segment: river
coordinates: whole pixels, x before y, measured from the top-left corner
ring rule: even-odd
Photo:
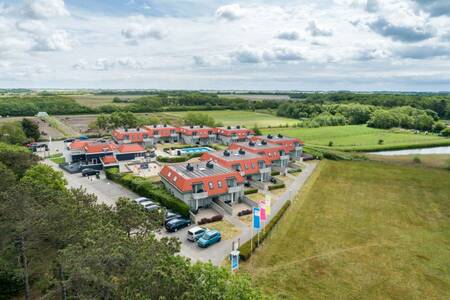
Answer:
[[[450,146],[445,146],[441,147],[423,148],[417,149],[395,150],[390,151],[370,152],[369,154],[381,155],[388,156],[409,155],[414,155],[435,154],[450,154]]]

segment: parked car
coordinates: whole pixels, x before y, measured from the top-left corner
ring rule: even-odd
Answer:
[[[165,227],[168,232],[175,232],[179,230],[180,229],[187,227],[191,225],[191,221],[187,219],[181,218],[177,218],[171,220],[165,224]]]
[[[135,202],[139,204],[142,204],[144,202],[150,201],[152,202],[149,198],[143,197],[139,197],[133,200],[135,201]]]
[[[65,143],[71,143],[75,141],[75,139],[73,138],[67,138],[69,139],[65,139],[64,142]]]
[[[145,204],[144,207],[145,210],[150,211],[156,210],[160,208],[160,206],[154,203],[147,203],[149,204]]]
[[[187,233],[187,239],[190,241],[195,242],[203,236],[207,229],[203,227],[196,226],[196,227],[189,229]]]
[[[182,216],[178,214],[171,211],[166,211],[165,219],[164,220],[164,224],[165,224],[170,221],[177,218],[182,218]]]
[[[77,138],[80,140],[88,140],[89,138],[89,137],[85,135],[81,135]]]
[[[215,230],[207,230],[203,235],[197,242],[198,246],[204,248],[206,248],[216,243],[221,241],[221,235],[219,231]]]
[[[82,176],[84,177],[88,176],[99,175],[101,171],[90,168],[87,168],[82,170]]]

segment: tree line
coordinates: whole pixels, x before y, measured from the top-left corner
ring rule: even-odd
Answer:
[[[66,299],[261,299],[261,293],[252,287],[250,280],[246,276],[231,274],[228,270],[205,263],[193,263],[178,254],[180,248],[179,241],[173,238],[156,238],[154,233],[164,219],[161,212],[149,213],[129,199],[120,198],[114,207],[98,204],[95,196],[80,189],[69,189],[61,173],[42,163],[23,147],[0,143],[0,259],[0,299],[7,299],[21,294],[27,299],[35,298]]]

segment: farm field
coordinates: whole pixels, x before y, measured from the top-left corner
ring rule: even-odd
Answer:
[[[328,147],[330,141],[334,143],[332,149],[346,151],[373,151],[389,149],[414,148],[430,146],[450,145],[450,139],[432,135],[425,135],[424,133],[416,134],[406,131],[398,131],[370,128],[364,125],[349,125],[345,126],[339,126],[312,128],[275,128],[262,130],[266,133],[276,134],[280,133],[288,136],[297,137],[304,141],[309,146],[313,146]],[[383,140],[383,144],[379,144],[379,140]]]
[[[120,106],[126,105],[129,103],[113,103],[113,98],[117,96],[115,95],[102,95],[86,94],[83,94],[79,95],[73,95],[67,96],[71,98],[72,98],[81,105],[93,108],[98,107],[104,105],[112,105],[112,104]],[[135,99],[142,96],[136,95],[120,95],[119,98],[124,99]]]
[[[258,94],[219,94],[218,96],[221,98],[239,98],[247,100],[257,101],[266,100],[287,100],[291,99],[289,95],[280,95],[264,94],[266,95]]]
[[[298,121],[294,119],[279,117],[267,113],[248,111],[223,110],[219,111],[200,111],[197,113],[204,113],[209,115],[214,118],[216,122],[222,122],[225,126],[230,125],[241,125],[250,128],[256,125],[261,128],[278,126],[289,124],[290,125],[296,124]],[[183,117],[190,112],[184,111],[182,112],[167,112],[164,114],[179,117]]]
[[[448,196],[450,192],[450,174],[447,170],[401,166],[375,162],[348,162],[322,161],[309,181],[275,228],[272,234],[247,262],[241,264],[241,271],[250,273],[256,286],[275,299],[450,299],[450,254],[448,247],[450,240],[450,221]]]

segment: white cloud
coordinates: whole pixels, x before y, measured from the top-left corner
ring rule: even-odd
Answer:
[[[93,70],[102,71],[106,71],[112,69],[116,64],[116,62],[106,58],[101,58],[97,59],[92,67]]]
[[[47,31],[47,29],[45,25],[41,21],[37,20],[25,20],[16,23],[16,26],[19,30],[30,33],[37,33],[41,34]]]
[[[71,15],[68,11],[65,6],[64,0],[26,0],[23,9],[24,14],[29,17],[39,19],[45,19],[53,17],[63,17]]]
[[[289,31],[288,29],[287,31],[283,31],[279,32],[276,36],[276,38],[283,40],[287,40],[292,41],[301,39],[300,38],[300,36],[298,32],[294,30]]]
[[[312,36],[332,36],[333,34],[334,33],[330,30],[318,27],[315,21],[313,20],[308,23],[307,31],[309,31]]]
[[[247,64],[248,63],[259,63],[263,61],[263,53],[260,51],[256,49],[245,46],[246,47],[241,47],[241,48],[232,52],[231,51],[230,57],[236,62]]]
[[[119,65],[125,68],[136,69],[140,69],[143,67],[141,63],[134,59],[129,57],[122,57],[124,58],[119,58],[117,61]]]
[[[153,39],[160,40],[165,37],[165,33],[160,29],[154,26],[147,24],[134,22],[136,23],[129,23],[126,28],[121,31],[122,36],[130,43],[136,45],[141,41],[147,39]]]
[[[232,21],[237,20],[243,17],[244,16],[244,12],[240,5],[238,4],[232,4],[228,5],[225,5],[220,7],[216,10],[216,14],[217,18],[222,19],[224,19],[228,21]]]
[[[72,49],[72,45],[73,43],[68,33],[64,30],[57,30],[46,36],[42,35],[35,38],[36,45],[33,48],[33,50],[38,51],[67,51]]]

